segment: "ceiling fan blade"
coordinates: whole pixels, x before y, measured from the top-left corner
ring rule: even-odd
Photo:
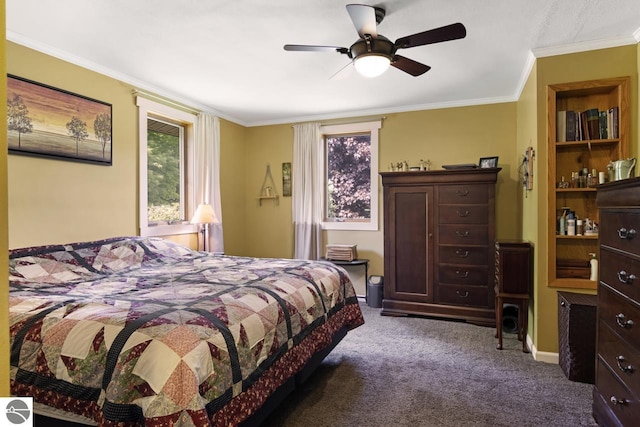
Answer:
[[[365,34],[370,34],[373,38],[377,38],[377,26],[375,8],[371,6],[359,4],[348,4],[346,7],[353,23],[360,37],[363,38]]]
[[[458,39],[464,38],[466,35],[466,29],[463,24],[459,23],[453,24],[415,34],[400,38],[395,42],[396,48],[408,48]]]
[[[431,68],[430,66],[423,64],[405,57],[399,55],[395,55],[393,61],[389,64],[415,77],[419,76],[430,70]]]
[[[349,48],[334,46],[330,46],[308,45],[301,45],[287,44],[283,46],[285,51],[312,51],[325,52],[332,51],[342,53],[347,53]]]

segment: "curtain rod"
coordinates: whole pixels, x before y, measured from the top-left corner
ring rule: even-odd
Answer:
[[[354,124],[363,123],[371,121],[380,120],[382,121],[388,118],[385,116],[376,116],[372,117],[362,118],[356,121],[347,119],[340,119],[332,120],[325,122],[320,122],[320,126],[336,125],[345,124]],[[306,123],[310,122],[301,122],[296,124]],[[292,125],[292,127],[296,125]]]
[[[195,114],[202,112],[200,109],[197,109],[178,102],[173,101],[162,96],[156,95],[155,94],[138,89],[132,89],[132,95],[139,95],[144,97],[153,99],[165,104],[179,108]]]

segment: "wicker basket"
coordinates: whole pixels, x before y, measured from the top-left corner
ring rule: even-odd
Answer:
[[[596,316],[597,296],[566,292],[558,292],[558,309],[559,363],[563,371],[569,380],[586,383],[594,383],[596,358]]]

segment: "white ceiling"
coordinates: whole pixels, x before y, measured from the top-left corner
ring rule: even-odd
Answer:
[[[380,77],[368,79],[353,73],[347,79],[329,79],[350,61],[347,56],[332,52],[284,52],[283,44],[331,45],[348,47],[359,38],[345,8],[348,1],[322,0],[198,0],[6,0],[7,39],[80,65],[247,126],[386,113],[443,107],[512,101],[517,98],[535,57],[637,43],[640,39],[640,0],[392,0],[365,3],[386,8],[387,14],[377,31],[391,40],[457,22],[466,25],[467,37],[463,39],[402,50],[401,55],[432,66],[432,70],[416,78],[392,67]]]

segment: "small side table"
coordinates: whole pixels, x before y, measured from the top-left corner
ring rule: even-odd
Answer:
[[[355,259],[351,261],[327,259],[323,257],[321,259],[332,263],[336,265],[345,266],[359,266],[363,265],[365,270],[365,301],[368,296],[367,293],[368,269],[369,259]]]
[[[514,304],[518,306],[518,323],[517,336],[522,342],[522,351],[528,354],[529,350],[526,346],[526,336],[528,325],[528,307],[532,284],[532,247],[529,242],[517,241],[496,241],[495,274],[496,279],[495,288],[496,301],[495,307],[498,344],[497,349],[502,349],[502,338],[503,306],[505,302]]]

